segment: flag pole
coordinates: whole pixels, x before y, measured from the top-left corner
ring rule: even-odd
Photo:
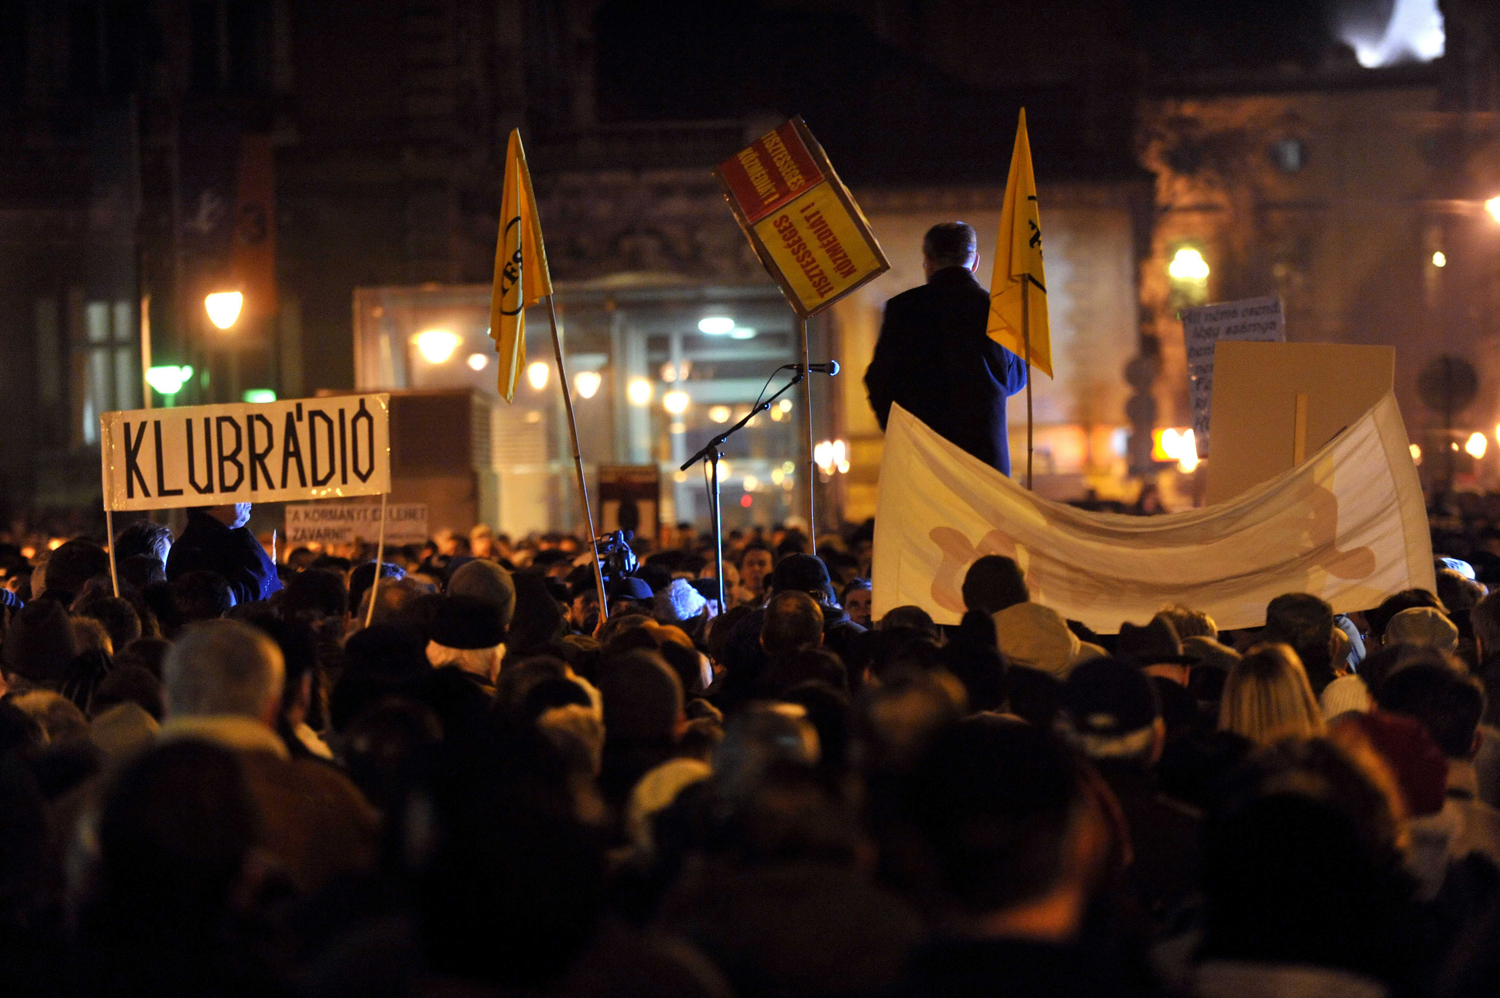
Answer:
[[[114,597],[119,598],[120,592],[117,574],[114,534],[112,523],[112,512],[107,502],[104,509],[106,520],[110,573]]]
[[[570,430],[574,461],[581,501],[586,522],[588,542],[593,556],[593,565],[599,604],[600,621],[608,620],[608,607],[597,544],[594,543],[594,525],[585,477],[575,413],[571,396],[571,389],[565,366],[556,312],[554,294],[546,295],[559,378],[561,383]]]
[[[1030,274],[1022,279],[1022,320],[1025,357],[1027,429],[1027,447],[1026,488],[1031,491],[1033,484],[1033,416],[1030,325],[1029,320],[1029,294]]]
[[[371,627],[376,603],[379,582],[382,572],[383,551],[386,530],[388,491],[381,495],[381,507],[374,575],[369,592],[369,604],[365,621],[365,628]],[[273,550],[275,542],[275,537],[273,531]]]
[[[799,317],[800,342],[804,375],[803,392],[803,403],[805,411],[806,440],[807,446],[808,501],[809,553],[815,554],[817,547],[817,527],[815,515],[815,491],[817,478],[812,411],[812,401],[808,325],[806,317]]]

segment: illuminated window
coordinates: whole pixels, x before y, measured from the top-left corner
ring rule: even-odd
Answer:
[[[86,354],[86,381],[82,387],[83,395],[81,437],[85,444],[97,444],[99,416],[101,412],[136,408],[139,404],[140,387],[139,350],[135,340],[134,303],[130,301],[88,301],[83,307],[82,342],[79,346]]]

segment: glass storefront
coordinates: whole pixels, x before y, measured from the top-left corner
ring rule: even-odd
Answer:
[[[778,290],[772,285],[735,286],[613,281],[557,286],[558,314],[586,468],[594,492],[599,465],[653,465],[659,472],[661,521],[709,528],[707,493],[701,469],[681,472],[678,467],[714,435],[746,415],[764,390],[767,397],[790,377],[778,367],[800,360],[796,319]],[[490,287],[479,285],[359,289],[355,297],[356,380],[359,389],[473,389],[495,400],[492,457],[502,496],[496,525],[512,533],[576,527],[578,518],[570,444],[546,307],[528,310],[526,360],[512,405],[498,399],[496,350],[488,335]],[[725,530],[806,516],[807,441],[803,394],[797,387],[728,442],[722,467]],[[814,384],[814,425],[817,438],[830,436],[831,418],[823,384]],[[826,355],[826,324],[815,319],[809,326],[814,361]]]

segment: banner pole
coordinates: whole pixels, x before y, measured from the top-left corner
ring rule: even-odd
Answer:
[[[106,527],[108,546],[110,573],[114,596],[118,598],[120,594],[117,572],[114,545],[114,533],[112,525],[112,512],[107,503],[104,508],[106,519]]]
[[[599,604],[600,622],[608,620],[608,606],[597,544],[594,543],[595,527],[590,504],[581,454],[581,448],[571,393],[571,387],[566,371],[553,294],[547,294],[549,317],[557,365],[569,424],[575,468],[585,520],[588,540],[593,556],[593,565]]]
[[[381,502],[380,524],[378,532],[377,555],[375,562],[375,569],[369,593],[370,598],[364,626],[367,628],[371,626],[378,593],[378,585],[382,572],[383,550],[386,529],[388,492],[382,493]]]
[[[1027,433],[1026,487],[1029,492],[1033,486],[1033,413],[1030,328],[1029,317],[1029,294],[1030,274],[1023,278],[1022,314],[1023,336],[1025,357]]]
[[[817,546],[817,527],[815,511],[815,493],[817,473],[814,451],[812,408],[811,377],[809,347],[808,325],[806,316],[799,316],[799,325],[802,369],[804,373],[803,398],[805,417],[807,451],[808,493],[809,553],[815,554]]]

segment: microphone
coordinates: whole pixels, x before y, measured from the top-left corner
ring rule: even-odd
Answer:
[[[818,363],[807,365],[805,369],[808,373],[819,373],[826,374],[831,377],[839,374],[840,366],[837,361],[831,360],[826,363]],[[800,364],[786,365],[790,369],[800,372],[804,371],[804,366]]]

